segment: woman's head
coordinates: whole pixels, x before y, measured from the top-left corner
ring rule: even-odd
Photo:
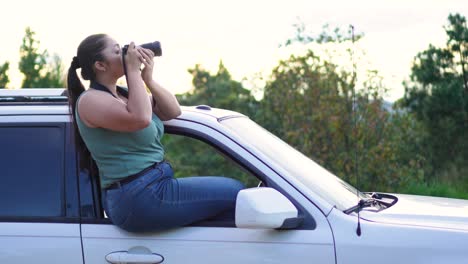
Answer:
[[[106,34],[96,34],[87,37],[78,45],[76,60],[79,63],[75,65],[72,62],[71,68],[81,68],[81,75],[83,79],[92,81],[96,80],[97,75],[111,73],[115,74],[118,79],[123,73],[121,61],[121,48],[117,42]]]

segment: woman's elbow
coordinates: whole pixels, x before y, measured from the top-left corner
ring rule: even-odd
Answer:
[[[182,113],[181,108],[179,107],[174,111],[173,118],[175,118],[181,115]]]
[[[147,118],[140,121],[142,127],[145,128],[149,126],[152,120],[150,119],[152,118]]]
[[[178,108],[173,109],[170,114],[169,116],[168,114],[168,120],[176,118],[181,115],[182,112],[181,111],[180,107],[176,107]]]
[[[150,114],[150,115],[143,118],[139,121],[143,127],[144,128],[148,127],[152,121],[152,114]]]
[[[135,131],[137,131],[145,128],[149,126],[152,120],[150,119],[152,118],[139,118],[134,121],[130,130]]]
[[[161,121],[167,121],[176,118],[181,115],[181,111],[180,109],[176,111],[172,111],[169,113],[154,113],[158,116]]]

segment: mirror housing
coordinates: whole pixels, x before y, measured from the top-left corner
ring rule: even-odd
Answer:
[[[235,225],[240,228],[265,229],[290,229],[298,227],[302,222],[302,218],[298,217],[298,211],[294,205],[283,195],[279,192],[272,188],[264,187],[241,190],[238,194],[236,203],[235,218]]]

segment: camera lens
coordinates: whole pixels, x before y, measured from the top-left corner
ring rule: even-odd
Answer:
[[[161,56],[162,54],[161,46],[159,41],[154,41],[156,42],[147,43],[140,45],[143,48],[149,49],[153,52],[155,56]]]

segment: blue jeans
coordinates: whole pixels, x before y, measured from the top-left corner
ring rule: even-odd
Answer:
[[[234,179],[221,177],[202,177],[174,178],[172,167],[168,162],[162,162],[157,166],[139,177],[117,188],[103,191],[103,204],[107,215],[114,224],[125,230],[132,232],[148,232],[183,226],[222,214],[234,215],[236,197],[239,191],[244,188],[242,183]]]

